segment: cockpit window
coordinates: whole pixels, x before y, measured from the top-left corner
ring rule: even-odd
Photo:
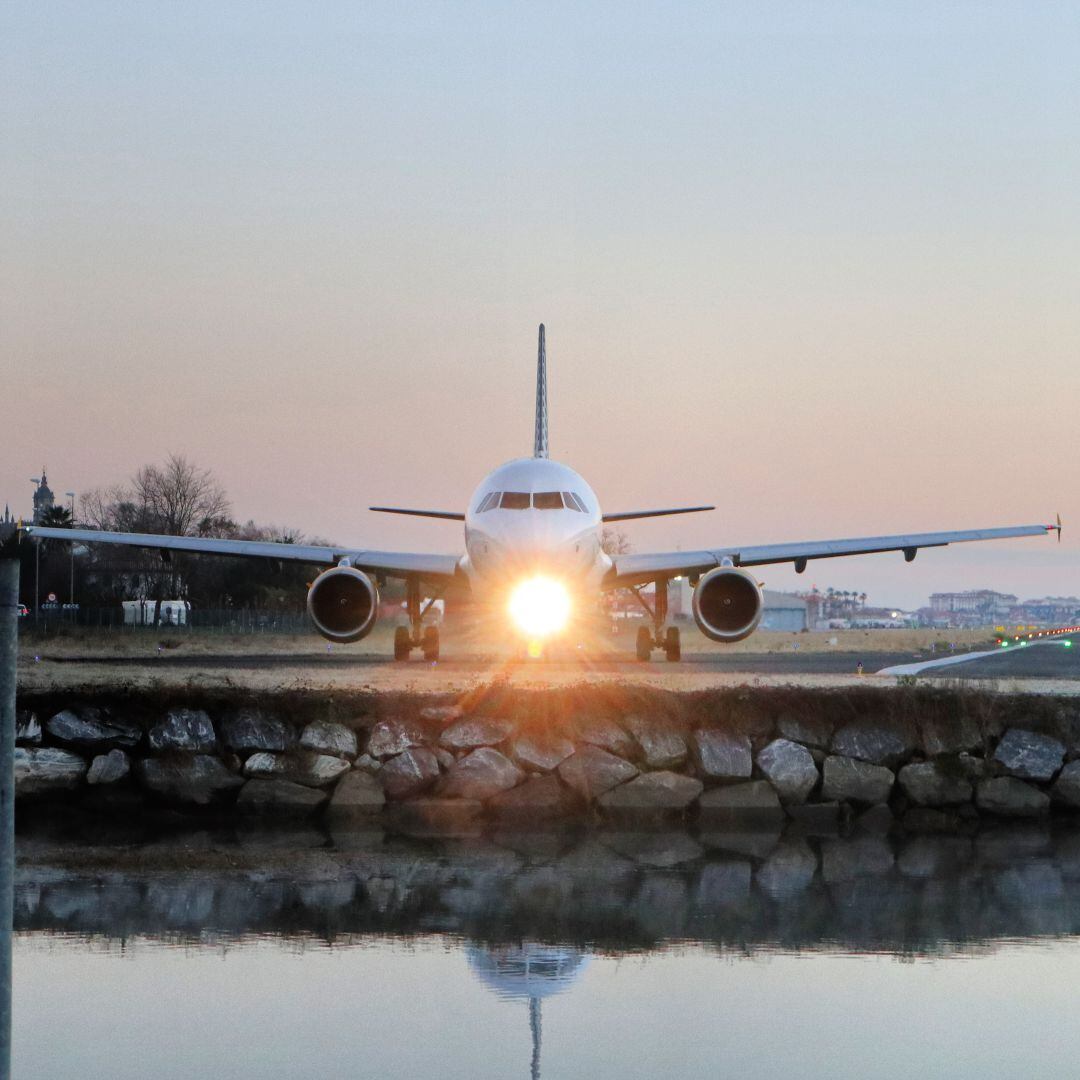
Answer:
[[[562,494],[556,490],[552,492],[535,492],[533,495],[533,507],[539,510],[557,510],[563,508],[563,501]]]
[[[483,499],[477,509],[476,513],[482,513],[495,507],[499,501],[501,492],[490,492]]]
[[[588,513],[588,509],[582,498],[577,493],[568,493],[570,499],[582,513]]]
[[[504,509],[519,510],[527,509],[530,507],[531,497],[529,492],[503,492],[501,498],[500,507]]]

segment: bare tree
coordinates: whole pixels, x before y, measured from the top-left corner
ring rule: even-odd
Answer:
[[[232,524],[229,518],[231,507],[224,490],[209,469],[201,469],[182,455],[171,454],[163,466],[149,465],[140,468],[133,478],[134,501],[146,509],[147,515],[158,525],[153,531],[173,535],[190,535],[211,536],[230,531]]]
[[[622,530],[611,527],[603,527],[601,535],[601,547],[604,552],[609,555],[628,554],[632,549],[632,545],[628,537]]]

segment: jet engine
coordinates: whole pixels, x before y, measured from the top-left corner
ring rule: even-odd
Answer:
[[[712,640],[727,643],[734,643],[747,637],[756,629],[762,616],[764,599],[756,578],[746,570],[733,567],[719,567],[705,574],[700,580],[693,594],[692,605],[695,621],[703,633]]]
[[[340,643],[354,642],[366,636],[374,626],[378,611],[379,594],[375,582],[366,574],[352,567],[339,566],[323,571],[310,586],[307,597],[307,610],[318,632],[329,641]]]

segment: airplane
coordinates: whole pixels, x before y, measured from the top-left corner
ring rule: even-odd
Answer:
[[[463,512],[374,506],[373,511],[464,522],[464,553],[426,554],[285,543],[27,526],[23,530],[33,537],[80,543],[111,543],[158,550],[166,561],[174,551],[295,561],[326,567],[309,586],[305,604],[314,628],[331,643],[354,643],[372,632],[379,611],[379,586],[389,578],[405,580],[408,625],[395,628],[394,659],[406,661],[417,648],[428,662],[440,658],[439,628],[423,625],[424,616],[434,600],[452,590],[495,605],[536,655],[566,628],[574,611],[609,589],[630,589],[645,609],[651,626],[642,625],[637,632],[636,657],[645,662],[659,649],[670,662],[681,659],[680,628],[668,624],[667,581],[685,575],[693,587],[692,612],[699,629],[714,642],[733,643],[753,634],[763,615],[764,596],[753,567],[791,562],[800,574],[811,560],[896,551],[911,563],[919,549],[964,542],[1061,533],[1061,523],[897,535],[750,546],[719,546],[703,550],[609,555],[602,550],[602,527],[607,523],[714,510],[704,505],[604,513],[593,490],[576,470],[549,458],[546,329],[539,325],[533,455],[503,463],[480,482]],[[656,586],[651,606],[641,591],[649,582]],[[422,589],[433,593],[425,606]]]

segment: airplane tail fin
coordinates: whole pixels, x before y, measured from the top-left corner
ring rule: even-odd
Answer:
[[[539,330],[536,392],[534,447],[534,458],[548,458],[548,419],[545,326],[540,323]]]

